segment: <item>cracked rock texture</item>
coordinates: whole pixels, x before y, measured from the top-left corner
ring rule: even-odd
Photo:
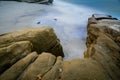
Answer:
[[[62,47],[59,40],[54,32],[54,31],[52,28],[48,27],[42,27],[40,28],[31,28],[17,31],[4,34],[0,35],[0,48],[3,48],[8,46],[16,42],[24,41],[28,41],[31,42],[32,46],[33,44],[33,48],[32,51],[37,51],[38,53],[47,52],[53,53],[54,55],[59,56],[59,55],[64,56],[62,49]],[[18,48],[17,46],[16,48]]]
[[[105,80],[118,80],[120,77],[120,44],[119,46],[120,42],[119,40],[120,34],[120,21],[115,18],[110,17],[112,16],[107,17],[109,16],[103,16],[105,17],[100,18],[102,17],[93,17],[89,18],[88,25],[88,31],[87,46],[87,50],[84,55],[86,59],[87,58],[90,58],[94,60],[95,61],[100,64],[100,65],[104,70],[104,71],[108,77],[109,78]],[[100,16],[102,16],[101,14]]]
[[[19,41],[21,42],[16,42],[8,46],[6,46],[2,48],[0,48],[0,74],[6,70],[8,68],[19,60],[24,57],[32,51],[32,44],[28,41]]]
[[[34,59],[38,56],[36,52],[32,52],[34,53],[31,53],[22,59],[17,62],[8,69],[0,76],[0,80],[17,80],[17,79],[20,75],[27,67]]]

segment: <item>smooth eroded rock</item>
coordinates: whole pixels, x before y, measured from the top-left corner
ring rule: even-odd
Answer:
[[[32,52],[34,53],[31,53],[22,59],[17,62],[8,69],[0,76],[0,80],[17,80],[17,78],[21,75],[22,71],[23,73],[24,71],[33,60],[38,56],[36,52]]]
[[[39,55],[37,59],[33,62],[25,72],[20,80],[41,80],[41,79],[47,72],[51,70],[55,63],[56,59],[57,58],[53,55],[52,54],[43,52],[43,53]]]
[[[33,44],[28,41],[21,41],[19,42],[15,42],[12,44],[8,46],[1,48],[0,49],[0,73],[1,73],[11,66],[12,65],[19,60],[24,57],[32,51],[32,47],[34,47],[31,45]]]
[[[103,68],[99,65],[100,64],[95,61],[91,59],[72,59],[74,60],[63,61],[62,70],[63,70],[62,75],[62,80],[109,80],[109,79],[106,74],[105,74],[103,69],[101,69]]]
[[[54,65],[49,72],[48,72],[43,76],[41,80],[57,80],[61,79],[62,67],[62,57],[60,56],[58,57],[57,58],[56,63]]]
[[[99,63],[101,67],[102,67],[109,78],[109,79],[114,80],[118,80],[120,77],[120,48],[119,43],[118,39],[119,41],[120,32],[119,27],[120,29],[120,22],[119,20],[107,19],[98,20],[93,17],[91,17],[88,22],[88,28],[87,26],[88,31],[87,44],[87,50],[84,55],[86,59],[87,58],[91,58]]]
[[[60,43],[60,42],[57,37],[53,29],[49,27],[41,27],[39,28],[30,28],[22,30],[17,31],[4,34],[0,35],[0,48],[2,48],[10,45],[14,43],[14,42],[25,41],[30,41],[33,45],[33,50],[38,52],[39,53],[44,52],[48,52],[52,53],[57,56],[64,56],[64,55],[61,44]]]

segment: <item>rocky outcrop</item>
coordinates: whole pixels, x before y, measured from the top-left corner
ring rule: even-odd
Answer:
[[[60,43],[52,28],[47,27],[39,28],[34,28],[8,33],[0,35],[0,68],[1,72],[0,76],[0,80],[119,80],[120,76],[120,21],[108,15],[104,15],[94,14],[88,21],[88,27],[87,25],[88,35],[86,45],[87,45],[87,49],[84,54],[84,59],[80,59],[80,58],[70,60],[62,61],[62,56],[64,56]],[[35,52],[32,51],[37,51]]]
[[[62,57],[59,56],[59,57],[54,56],[53,54],[44,52],[40,54],[35,53],[37,52],[33,52],[31,53],[22,59],[17,62],[4,72],[2,72],[4,73],[0,75],[0,80],[56,80],[54,79],[58,80],[59,79],[61,75],[62,61]]]
[[[119,80],[120,76],[120,44],[119,46],[120,42],[119,40],[120,34],[120,21],[115,18],[112,18],[112,17],[108,15],[104,15],[94,14],[90,19],[89,17],[87,29],[88,33],[87,42],[86,41],[87,49],[84,54],[84,59],[75,59],[71,60],[63,61],[62,66],[62,80]]]
[[[31,51],[37,51],[38,53],[47,52],[53,53],[53,54],[57,56],[61,55],[59,56],[64,56],[62,49],[62,47],[59,40],[54,32],[54,30],[52,28],[48,27],[43,27],[39,28],[31,28],[17,31],[4,34],[0,35],[0,48],[6,47],[16,42],[24,41],[28,41],[32,43],[33,46],[33,50]]]
[[[111,80],[118,80],[120,77],[120,64],[119,66],[120,62],[120,48],[119,44],[120,44],[119,40],[118,40],[120,36],[120,21],[113,18],[108,19],[108,18],[99,19],[97,16],[97,20],[95,16],[90,18],[89,18],[87,30],[88,28],[87,48],[87,51],[85,53],[85,58],[90,58],[96,61],[98,62],[96,63],[99,63],[104,70],[105,72]]]
[[[43,80],[48,80],[52,79],[59,78],[60,68],[61,70],[62,57],[64,57],[63,50],[62,52],[62,47],[60,43],[60,41],[57,37],[52,28],[48,27],[43,27],[39,28],[31,28],[17,31],[3,34],[0,35],[0,80],[31,80],[42,79],[43,76]],[[53,74],[53,76],[49,76],[52,74]],[[33,51],[37,51],[38,52],[33,52]],[[49,52],[51,53],[48,53]]]

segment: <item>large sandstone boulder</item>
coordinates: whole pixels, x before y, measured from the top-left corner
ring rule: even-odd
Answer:
[[[57,56],[64,56],[64,55],[61,44],[60,43],[60,42],[57,37],[56,34],[55,34],[53,29],[49,27],[42,27],[40,28],[31,28],[17,31],[4,34],[0,35],[0,48],[8,46],[14,43],[14,42],[25,41],[30,41],[33,45],[33,51],[37,51],[39,53],[44,52],[48,52],[52,53]]]
[[[32,28],[21,30],[0,35],[0,80],[20,80],[34,80],[42,78],[47,80],[49,79],[53,80],[57,78],[58,79],[60,75],[61,66],[62,62],[62,58],[64,55],[62,49],[62,47],[59,40],[55,34],[53,29],[49,27],[44,27],[40,28]],[[37,59],[36,59],[36,58],[38,54],[34,52],[32,53],[30,52],[35,51],[41,53]],[[46,53],[47,52],[52,52],[50,53]],[[54,74],[51,76],[49,75]],[[33,61],[35,59],[37,60]],[[55,57],[58,56],[60,57]],[[43,51],[44,53],[42,53]],[[31,63],[32,61],[32,65]]]

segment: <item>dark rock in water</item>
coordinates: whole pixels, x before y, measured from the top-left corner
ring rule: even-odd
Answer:
[[[117,18],[113,18],[111,15],[101,14],[93,14],[92,17],[93,17],[97,20],[108,19],[119,20]]]
[[[38,3],[42,4],[53,3],[53,0],[0,0],[1,1],[16,1],[23,2],[34,3]]]
[[[54,20],[57,21],[56,17]]]
[[[108,18],[112,18],[112,16],[111,15],[103,14],[93,14],[92,17],[97,18],[105,17]]]
[[[42,22],[37,22],[37,24],[40,24]]]
[[[51,3],[54,1],[52,0],[47,1],[50,3]]]

